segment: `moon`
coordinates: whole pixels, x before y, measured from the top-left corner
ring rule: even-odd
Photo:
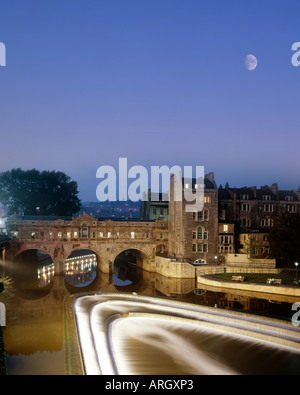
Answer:
[[[246,67],[249,71],[252,71],[256,69],[258,62],[257,63],[257,58],[253,55],[252,54],[248,54],[245,59],[245,63]]]

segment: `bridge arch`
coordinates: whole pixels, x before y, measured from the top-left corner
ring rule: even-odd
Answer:
[[[130,248],[128,249],[124,249],[120,251],[116,254],[112,263],[113,282],[117,289],[121,288],[121,289],[125,290],[129,287],[135,286],[141,282],[143,278],[143,268],[148,259],[147,255],[144,252],[134,248]]]
[[[8,268],[8,273],[12,278],[17,290],[17,294],[25,299],[35,299],[43,297],[49,293],[53,287],[55,270],[54,261],[51,255],[44,250],[37,248],[24,248],[18,251],[10,262]]]
[[[140,267],[143,268],[145,264],[149,262],[151,259],[147,252],[143,251],[141,248],[137,247],[131,247],[127,246],[129,247],[124,247],[115,252],[111,260],[113,265],[116,260],[120,255],[129,251],[134,251],[139,254],[142,261],[139,262]]]
[[[72,287],[76,287],[80,288],[89,286],[95,282],[96,282],[98,277],[101,270],[102,257],[95,251],[89,248],[77,248],[72,251],[66,258],[64,264],[64,275],[65,283]]]

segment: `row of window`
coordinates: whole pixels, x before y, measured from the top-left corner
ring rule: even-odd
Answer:
[[[193,221],[209,221],[209,211],[207,210],[203,210],[199,212],[193,212]]]
[[[208,240],[208,232],[206,231],[201,227],[199,227],[197,231],[193,231],[193,240]]]
[[[232,244],[233,242],[233,236],[220,236],[219,240],[221,244]]]
[[[260,226],[262,227],[273,226],[273,219],[267,218],[260,220]],[[240,220],[240,225],[246,227],[250,227],[251,225],[251,220],[247,218],[244,218]]]
[[[208,251],[208,244],[204,243],[206,244],[195,244],[194,242],[193,247],[193,252],[203,253],[207,253]]]
[[[262,209],[263,212],[273,212],[274,210],[274,205],[272,204],[263,204]],[[286,211],[292,213],[296,213],[297,211],[297,206],[295,205],[287,205],[286,207]],[[250,212],[251,210],[251,205],[246,203],[243,203],[241,206],[241,211],[246,212]]]
[[[88,233],[82,232],[82,237],[77,230],[74,232],[66,232],[65,234],[62,232],[57,232],[57,239],[61,239],[65,237],[68,239],[75,238],[73,239],[84,238],[88,238]],[[99,238],[112,238],[113,236],[112,232],[108,232],[107,231],[106,236],[104,232],[99,232],[98,235]],[[44,238],[45,236],[44,232],[40,232],[40,234],[36,233],[37,232],[32,232],[31,234],[31,238],[36,238],[40,235],[41,238]],[[129,236],[130,236],[131,240],[136,238],[136,232],[130,232]],[[50,239],[54,239],[55,235],[54,232],[49,232],[49,235]],[[90,237],[95,239],[97,236],[96,232],[91,232],[91,236]],[[149,239],[150,237],[150,233],[146,233],[146,238]],[[164,237],[164,233],[160,233],[160,238],[163,239]],[[118,238],[120,237],[120,233],[118,232],[117,231],[116,236]],[[14,232],[15,237],[19,236],[18,235],[18,232]],[[126,237],[126,235],[122,235],[122,237]]]
[[[266,201],[270,201],[272,200],[272,196],[270,195],[263,195],[262,198],[262,200]],[[240,200],[249,200],[249,195],[245,194],[241,194],[240,196]],[[293,201],[293,196],[287,195],[289,196],[285,196],[284,199],[286,201]]]

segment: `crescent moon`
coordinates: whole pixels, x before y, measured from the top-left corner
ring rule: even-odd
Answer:
[[[256,69],[258,63],[257,59],[254,55],[250,54],[248,54],[245,59],[245,63],[246,67],[249,71],[252,71]]]

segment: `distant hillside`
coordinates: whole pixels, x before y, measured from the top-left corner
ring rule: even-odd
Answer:
[[[108,202],[83,202],[80,214],[84,213],[96,217],[109,218],[113,217],[118,218],[140,218],[140,208],[141,202],[137,202],[125,201],[127,202],[120,201],[112,202],[106,201]]]

